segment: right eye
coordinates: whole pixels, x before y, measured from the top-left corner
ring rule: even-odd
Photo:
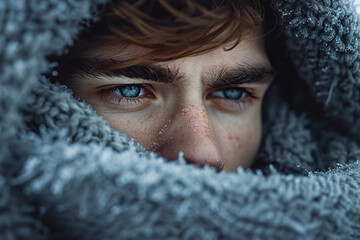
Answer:
[[[213,92],[211,96],[214,97],[218,97],[223,98],[229,100],[239,100],[245,97],[246,96],[246,92],[243,89],[239,88],[228,88],[230,89],[226,89],[215,91]]]
[[[145,91],[144,88],[138,85],[124,85],[126,86],[122,86],[116,87],[113,91],[113,93],[118,95],[122,97],[130,98],[134,98],[145,95]]]
[[[129,85],[119,85],[108,89],[102,90],[102,97],[105,102],[116,105],[122,107],[131,108],[139,106],[147,102],[155,97],[152,91],[150,86],[146,85],[138,84],[133,84]]]

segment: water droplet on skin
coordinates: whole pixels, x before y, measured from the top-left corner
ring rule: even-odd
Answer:
[[[154,142],[154,144],[153,142],[149,148],[151,152],[152,150],[153,152],[157,150],[159,148],[160,144],[156,142]]]
[[[162,129],[159,131],[159,135],[162,135],[165,131],[167,127],[166,123],[165,125],[163,125]]]
[[[188,112],[188,109],[187,108],[183,108],[181,111],[182,116],[183,115]]]

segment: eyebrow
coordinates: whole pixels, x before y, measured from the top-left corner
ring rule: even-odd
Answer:
[[[72,64],[75,69],[78,69],[78,72],[82,75],[89,75],[95,77],[103,76],[114,77],[122,77],[135,78],[152,81],[166,83],[172,83],[176,82],[180,80],[181,76],[178,69],[175,71],[170,70],[170,68],[164,66],[160,66],[153,64],[140,64],[127,67],[123,68],[116,68],[116,66],[122,63],[113,59],[109,60],[100,60],[95,58],[93,59],[74,59]]]
[[[97,59],[92,60],[80,59],[81,65],[77,64],[77,67],[86,74],[94,76],[99,76],[120,77],[124,76],[130,78],[136,78],[156,82],[177,84],[181,83],[184,77],[182,74],[179,74],[179,69],[172,70],[168,67],[156,65],[151,63],[135,65],[123,68],[117,68],[115,67],[119,62],[114,59],[101,61]],[[203,84],[208,86],[210,88],[219,88],[231,85],[252,84],[263,84],[271,82],[276,75],[276,71],[270,66],[263,64],[255,64],[254,66],[242,64],[235,67],[220,67],[207,74],[203,79]]]
[[[173,71],[168,67],[155,65],[153,64],[141,64],[137,65],[134,65],[129,67],[111,70],[110,75],[111,76],[123,76],[131,78],[136,78],[153,81],[157,82],[168,83],[172,83],[179,82],[182,77],[179,73],[179,68],[174,71]]]
[[[253,66],[241,64],[237,66],[229,68],[222,67],[218,69],[213,70],[205,79],[207,79],[208,83],[203,83],[212,88],[220,88],[233,85],[252,84],[266,84],[272,81],[276,75],[276,70],[270,66],[263,64],[257,64]]]

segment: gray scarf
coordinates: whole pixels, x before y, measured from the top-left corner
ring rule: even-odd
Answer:
[[[50,83],[44,74],[57,74],[53,70],[56,64],[47,60],[49,55],[62,55],[80,31],[99,16],[99,10],[106,0],[1,0],[0,5],[0,227],[0,239],[209,239],[360,239],[360,162],[356,161],[360,158],[360,29],[359,18],[350,0],[280,0],[273,2],[279,24],[276,34],[280,50],[276,52],[288,61],[284,62],[284,79],[278,81],[269,92],[264,109],[264,140],[253,169],[240,170],[236,173],[218,173],[209,168],[200,169],[194,166],[184,164],[183,160],[168,162],[130,141],[122,132],[114,130],[86,104],[73,98],[71,91],[64,86]]]

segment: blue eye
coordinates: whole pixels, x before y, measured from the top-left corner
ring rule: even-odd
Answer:
[[[130,98],[134,98],[139,97],[140,93],[142,93],[143,89],[141,86],[135,85],[128,85],[121,87],[117,87],[114,91],[113,89],[113,93],[119,95],[123,97]]]
[[[224,98],[226,99],[231,100],[239,100],[245,97],[246,93],[245,91],[239,88],[230,88],[228,89],[221,90],[217,91],[214,91],[211,96]]]

